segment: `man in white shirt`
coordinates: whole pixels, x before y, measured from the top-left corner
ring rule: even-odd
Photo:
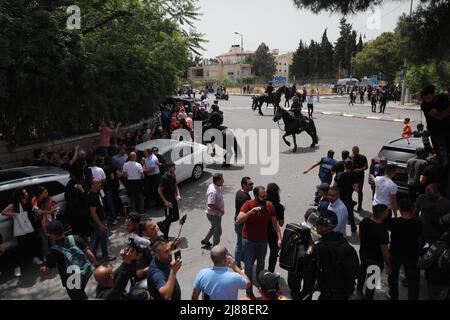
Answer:
[[[158,207],[162,206],[161,200],[158,193],[158,188],[160,180],[160,167],[161,163],[159,163],[156,153],[158,152],[158,148],[153,148],[145,151],[147,156],[144,165],[144,172],[145,176],[144,181],[145,185],[144,186],[145,195],[147,198],[148,205],[150,206],[150,200],[153,200]]]
[[[104,157],[102,156],[98,156],[95,161],[95,165],[90,166],[89,169],[91,170],[92,174],[92,178],[95,179],[99,180],[101,183],[102,187],[100,190],[100,194],[103,199],[105,197],[105,193],[103,189],[103,184],[104,184],[106,180],[106,176],[105,171],[101,168],[104,164]]]
[[[386,168],[384,176],[376,177],[375,178],[372,174],[371,177],[375,182],[375,193],[373,201],[373,205],[382,204],[386,205],[389,209],[390,213],[386,219],[388,221],[394,212],[394,216],[397,217],[397,198],[398,186],[392,180],[396,173],[396,166],[390,163]]]
[[[142,165],[136,162],[137,156],[135,152],[131,152],[129,157],[129,161],[124,164],[123,170],[123,174],[127,181],[127,191],[130,203],[130,207],[132,211],[136,211],[140,213],[144,213],[143,183],[144,173]]]
[[[207,217],[211,225],[210,229],[205,237],[201,242],[202,245],[211,246],[211,244],[209,241],[212,236],[213,238],[213,244],[214,246],[219,244],[222,231],[221,225],[222,217],[224,214],[224,201],[222,192],[221,188],[224,182],[223,176],[220,172],[213,175],[213,183],[209,185],[206,195],[206,209]]]

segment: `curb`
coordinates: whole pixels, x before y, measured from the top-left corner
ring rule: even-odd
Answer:
[[[318,112],[323,115],[337,116],[342,117],[353,118],[371,120],[381,121],[392,122],[401,122],[405,121],[403,119],[385,118],[378,117],[374,116],[358,115],[345,113],[335,112],[323,111]]]

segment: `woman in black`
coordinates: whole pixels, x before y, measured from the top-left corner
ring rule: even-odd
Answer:
[[[73,175],[67,186],[65,194],[66,207],[62,217],[63,223],[70,225],[73,234],[79,236],[85,240],[88,238],[91,232],[89,209],[87,195],[83,186],[83,177],[79,175]]]
[[[277,220],[280,227],[284,226],[284,214],[285,208],[280,202],[280,189],[278,185],[274,183],[268,183],[266,190],[266,200],[271,202],[274,206]],[[278,239],[272,224],[269,224],[268,229],[268,244],[270,249],[269,264],[268,270],[273,273],[275,269],[277,261],[279,249],[277,243]]]

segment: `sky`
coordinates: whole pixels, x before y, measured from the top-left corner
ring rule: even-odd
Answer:
[[[233,32],[238,32],[244,34],[244,49],[254,51],[263,41],[272,49],[279,49],[281,53],[295,51],[301,38],[309,44],[310,40],[320,41],[325,28],[328,28],[328,38],[333,43],[339,36],[339,21],[342,14],[325,12],[316,15],[308,10],[299,10],[293,4],[292,0],[198,0],[198,6],[202,15],[196,25],[198,30],[204,34],[209,43],[203,44],[206,51],[202,53],[205,58],[212,58],[228,51],[233,44],[240,44],[241,38]],[[353,16],[348,16],[347,20],[352,23],[354,30],[366,37],[364,41],[374,39],[382,33],[394,30],[399,17],[404,13],[408,14],[410,9],[410,0],[401,1],[385,1],[384,5],[378,8],[379,12],[374,13],[370,10]],[[382,19],[374,19],[375,15]],[[420,2],[416,0],[414,4]]]

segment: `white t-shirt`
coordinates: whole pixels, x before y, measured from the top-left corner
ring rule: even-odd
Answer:
[[[124,164],[123,171],[124,172],[127,174],[127,179],[130,180],[138,180],[142,179],[141,174],[142,172],[143,174],[143,168],[141,164],[136,162],[137,161],[129,161]]]
[[[398,191],[398,186],[390,179],[383,176],[379,177],[376,177],[375,182],[375,197],[374,195],[373,205],[382,204],[386,205],[390,210],[391,208],[391,203],[390,196],[392,195],[396,195]]]
[[[103,169],[99,167],[95,166],[91,167],[90,167],[92,174],[93,178],[98,180],[101,181],[105,181],[106,179],[106,175]]]

